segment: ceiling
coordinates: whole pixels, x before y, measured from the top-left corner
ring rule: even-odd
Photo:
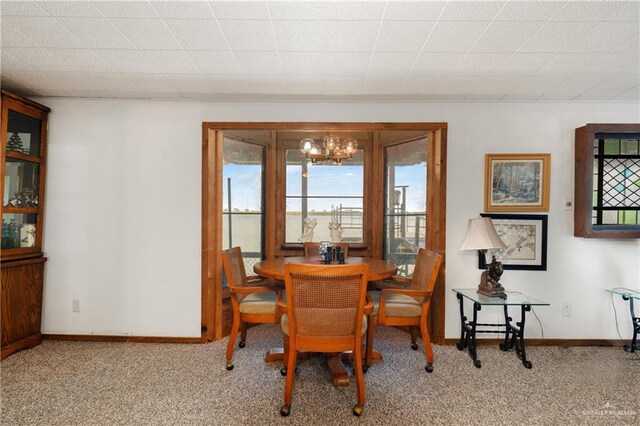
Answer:
[[[260,100],[269,101],[602,101],[639,102],[639,78],[640,1],[298,1],[87,1],[2,1],[0,5],[1,27],[1,86],[22,95],[82,98],[115,98],[226,101]]]

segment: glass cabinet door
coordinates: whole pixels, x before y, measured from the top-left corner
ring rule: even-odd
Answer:
[[[42,196],[43,186],[42,182],[44,162],[44,133],[46,129],[46,113],[30,105],[24,105],[3,96],[2,127],[3,156],[2,161],[3,176],[2,187],[2,232],[1,247],[3,251],[3,258],[6,254],[39,251],[41,246]]]

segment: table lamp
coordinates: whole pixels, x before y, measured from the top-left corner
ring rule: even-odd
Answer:
[[[495,255],[492,255],[492,262],[488,263],[486,259],[486,252],[490,249],[495,249],[506,248],[507,246],[500,238],[490,217],[477,217],[469,220],[466,236],[460,250],[479,250],[482,256],[485,256],[485,260],[486,270],[482,272],[479,286],[477,292],[490,297],[498,297],[506,300],[507,296],[499,280],[503,272],[503,267],[501,262],[497,261]]]

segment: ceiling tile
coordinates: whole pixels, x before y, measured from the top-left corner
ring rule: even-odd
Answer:
[[[554,101],[559,100],[571,100],[602,83],[607,78],[600,76],[572,76],[572,77],[555,86],[544,93],[540,99],[543,100],[550,100]]]
[[[631,21],[638,22],[640,15],[640,2],[636,0],[629,0],[623,5],[618,9],[609,15],[605,20],[612,21]]]
[[[557,53],[515,53],[502,64],[494,73],[498,75],[532,75],[558,55]]]
[[[543,24],[542,22],[492,22],[471,50],[477,52],[514,52],[528,40]]]
[[[636,102],[640,101],[640,85],[630,89],[624,92],[609,99],[610,101],[625,102]]]
[[[240,74],[240,70],[231,52],[213,51],[188,51],[189,55],[202,74]]]
[[[355,91],[352,93],[371,94],[398,94],[403,92],[403,81],[394,76],[385,76],[379,75],[370,77],[362,84],[360,91]]]
[[[282,52],[281,57],[284,73],[290,75],[300,74],[305,75],[321,75],[325,74],[332,75],[359,75],[364,76],[368,67],[370,59],[370,53],[362,52]]]
[[[617,52],[625,52],[632,53],[638,56],[640,49],[640,38],[636,37],[632,37],[632,38],[621,44],[612,51]]]
[[[61,84],[54,79],[50,79],[47,75],[39,72],[27,72],[23,71],[21,74],[20,79],[24,79],[28,82],[27,86],[31,89],[36,90],[42,92],[47,89],[66,90],[70,89]],[[10,73],[8,76],[10,78],[16,77]]]
[[[240,2],[236,1],[213,1],[209,3],[217,19],[260,19],[269,20],[270,16],[269,9],[266,1],[262,0],[260,1],[244,1]]]
[[[488,22],[443,22],[437,21],[435,26],[422,51],[435,52],[467,52],[478,39],[488,25]]]
[[[136,19],[114,18],[110,20],[128,39],[137,49],[178,49],[182,48],[179,43],[161,19]]]
[[[90,49],[48,49],[51,53],[69,65],[74,71],[87,72],[114,72],[117,70],[110,65],[94,51]]]
[[[243,74],[266,75],[282,74],[282,67],[279,56],[277,52],[248,52],[240,51],[235,53],[235,57]]]
[[[452,76],[441,82],[440,86],[435,93],[440,94],[459,94],[466,95],[470,93],[487,78],[483,76]]]
[[[20,64],[27,69],[31,69],[35,71],[73,71],[73,67],[67,64],[46,49],[42,48],[3,48],[2,52],[10,55]]]
[[[145,1],[95,1],[94,3],[99,10],[107,17],[120,18],[158,18],[158,15],[149,2]]]
[[[380,26],[379,31],[375,45],[375,51],[380,52],[420,52],[426,39],[434,25],[434,21],[383,21]]]
[[[538,74],[544,75],[566,73],[577,73],[592,64],[603,55],[600,53],[562,53],[551,60],[544,66],[538,70]]]
[[[426,75],[430,74],[437,75],[446,75],[460,63],[464,57],[466,53],[456,52],[445,52],[441,53],[425,52],[421,52],[418,56],[411,72],[414,75]]]
[[[489,77],[476,86],[471,95],[488,95],[495,99],[499,99],[512,91],[517,86],[527,78],[523,76],[489,76]]]
[[[550,19],[553,21],[584,21],[597,22],[601,21],[619,9],[625,4],[625,1],[567,1],[559,11]]]
[[[165,18],[203,19],[208,18],[213,18],[214,16],[208,2],[202,1],[151,1],[150,3],[160,17]]]
[[[594,87],[588,90],[577,97],[576,100],[603,101],[609,100],[610,98],[614,98],[618,95],[637,87],[640,82],[638,76],[633,77],[613,77],[606,80]]]
[[[591,64],[580,71],[582,73],[588,74],[609,75],[632,75],[637,76],[640,72],[640,56],[636,55],[630,55],[626,53],[621,53],[614,52],[603,55]]]
[[[164,76],[170,87],[181,93],[213,93],[213,91],[205,77],[199,74],[165,74]]]
[[[3,17],[14,16],[48,16],[49,14],[37,4],[31,1],[3,1],[1,5],[1,13]]]
[[[249,93],[249,88],[242,75],[234,74],[230,75],[210,74],[204,74],[210,86],[217,93],[236,93],[240,94]]]
[[[448,1],[445,6],[440,16],[439,20],[444,21],[492,21],[494,18],[507,2],[503,1]]]
[[[124,91],[118,89],[110,90],[90,89],[85,90],[75,90],[74,92],[83,98],[116,99],[120,98],[125,99],[150,99],[147,93],[130,90]]]
[[[468,53],[463,59],[451,72],[452,75],[477,75],[475,76],[489,75],[495,70],[512,55],[508,53]]]
[[[437,20],[446,2],[444,1],[388,1],[384,13],[384,21],[392,21],[396,20],[401,21],[410,21],[414,20],[423,21],[433,21]]]
[[[87,46],[73,34],[55,18],[51,17],[5,17],[2,24],[7,23],[28,36],[43,47],[81,48]]]
[[[232,50],[267,51],[277,51],[274,32],[270,21],[260,20],[224,20],[219,22],[222,30]]]
[[[165,22],[182,47],[188,50],[229,50],[229,46],[216,20],[187,20],[167,19]]]
[[[373,49],[379,26],[379,22],[367,21],[273,21],[279,52],[300,52],[319,51],[317,52],[340,51],[348,52],[353,51],[368,52]]]
[[[286,76],[287,87],[289,94],[341,94],[359,92],[364,81],[361,76],[345,76],[323,75],[307,75],[305,76],[295,75]]]
[[[495,19],[497,21],[546,21],[550,18],[563,6],[564,2],[555,0],[557,1],[509,1],[505,6],[498,14]]]
[[[41,1],[36,3],[52,16],[75,17],[103,17],[103,15],[97,7],[90,2],[84,1]]]
[[[58,18],[58,21],[62,24],[78,37],[85,45],[91,48],[117,48],[121,49],[134,48],[130,41],[106,18]]]
[[[578,39],[586,34],[593,29],[593,23],[589,22],[548,22],[533,35],[531,39],[522,46],[519,50],[521,52],[561,52]]]
[[[640,31],[640,27],[638,22],[603,22],[597,26],[594,30],[584,36],[567,48],[568,52],[608,52],[618,47],[633,38],[638,39]]]
[[[138,91],[151,92],[165,92],[172,89],[168,82],[162,74],[133,73],[121,73],[122,78],[128,80]]]
[[[506,100],[538,100],[543,94],[559,84],[566,79],[566,76],[556,77],[550,77],[535,76],[527,78],[521,83],[514,88],[506,95],[501,99]]]
[[[19,31],[9,24],[7,23],[3,23],[0,27],[0,39],[2,47],[41,47],[38,43],[20,31]]]
[[[417,58],[418,54],[414,52],[375,52],[371,59],[368,71],[368,76],[380,75],[384,75],[388,76],[392,75],[399,76],[404,76],[408,74]],[[404,79],[397,79],[402,83]]]
[[[8,53],[8,49],[4,48],[1,53],[0,58],[1,69],[0,76],[4,74],[9,71],[34,71],[33,67],[26,64],[22,62]]]
[[[199,73],[199,71],[190,58],[186,51],[180,50],[140,50],[141,54],[161,73],[173,73],[180,74]]]
[[[68,89],[55,89],[47,88],[41,91],[41,96],[46,97],[52,97],[71,98],[75,98],[79,96],[75,91]]]
[[[440,87],[447,79],[447,77],[441,76],[408,76],[404,83],[404,91],[409,93],[430,94],[434,94],[438,91]]]
[[[245,78],[251,93],[272,94],[286,94],[287,90],[284,76],[272,75],[245,75]]]
[[[378,1],[335,1],[327,2],[313,1],[309,2],[301,1],[269,1],[268,4],[270,12],[271,18],[275,20],[344,20],[348,21],[357,20],[381,20],[384,9],[385,3]]]
[[[128,73],[156,73],[159,71],[137,50],[111,49],[98,49],[95,50],[98,55],[112,66],[119,72]]]

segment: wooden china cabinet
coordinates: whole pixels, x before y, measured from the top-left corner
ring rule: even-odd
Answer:
[[[1,204],[2,228],[0,258],[1,292],[1,359],[18,350],[35,346],[41,342],[41,324],[44,266],[46,260],[42,251],[43,221],[45,194],[45,185],[47,117],[50,109],[37,103],[2,90],[0,171],[4,177],[0,184],[3,199]]]

